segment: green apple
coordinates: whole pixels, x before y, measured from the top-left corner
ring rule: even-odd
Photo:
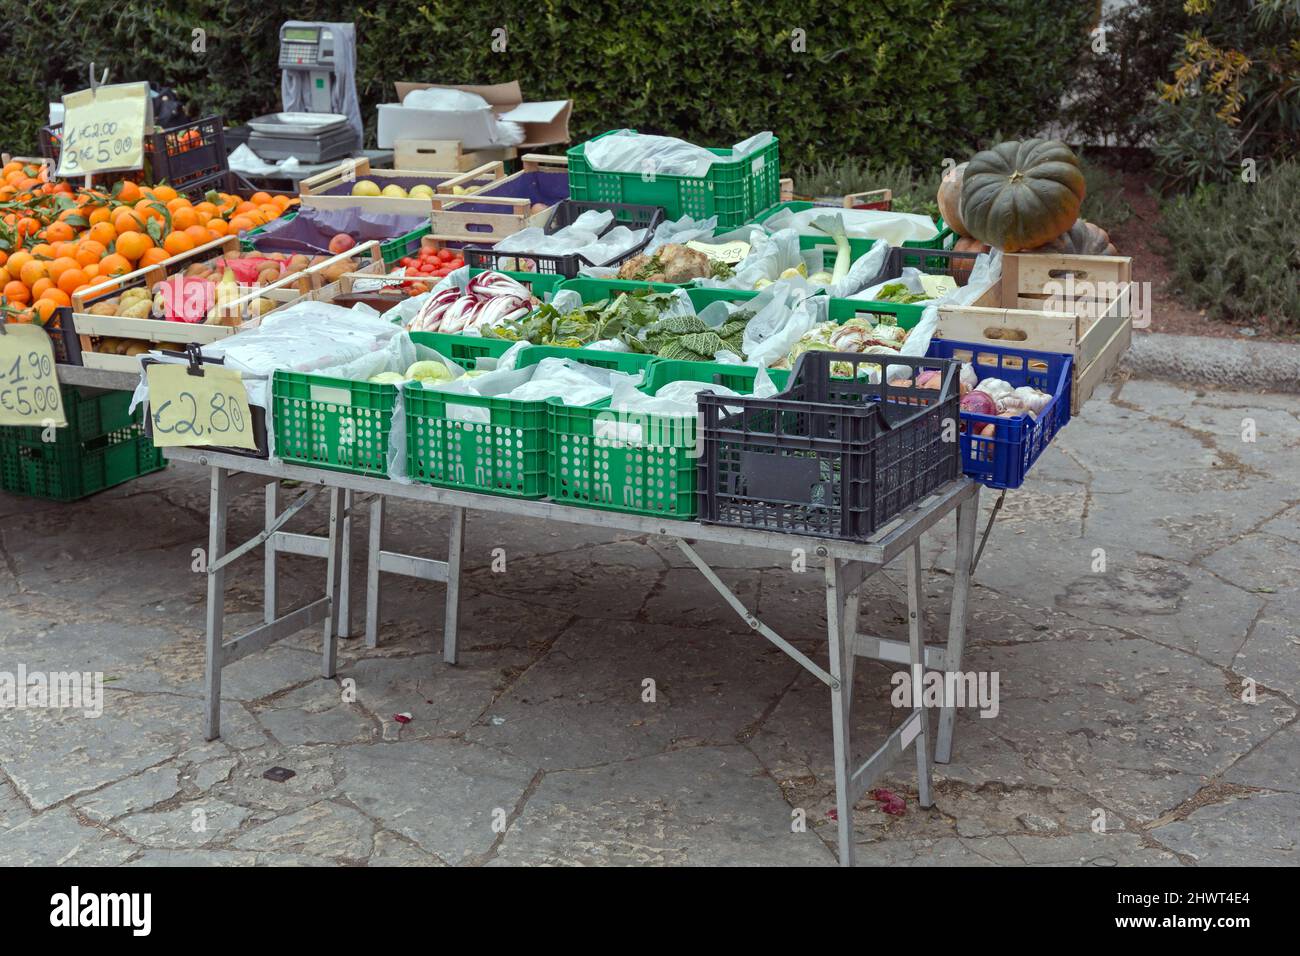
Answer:
[[[399,185],[395,184],[391,184],[384,187],[382,191],[383,196],[391,198],[407,198],[407,193],[405,189]]]
[[[380,189],[377,184],[369,180],[360,180],[355,183],[350,193],[355,196],[380,196]]]

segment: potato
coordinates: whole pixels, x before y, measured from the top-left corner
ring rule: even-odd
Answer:
[[[115,316],[118,314],[119,300],[116,298],[97,303],[89,307],[88,313],[93,315],[110,316]]]
[[[286,271],[293,272],[301,271],[309,267],[311,261],[309,257],[303,254],[296,254],[289,259],[286,267]]]
[[[350,260],[342,262],[325,267],[321,272],[322,277],[328,282],[334,282],[349,272],[353,271]]]
[[[260,270],[256,278],[255,285],[267,285],[276,281],[281,277],[280,269],[276,266],[267,266]]]

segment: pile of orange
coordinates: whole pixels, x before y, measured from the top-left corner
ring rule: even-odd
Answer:
[[[299,201],[295,198],[258,192],[245,199],[233,194],[212,192],[196,203],[169,186],[143,186],[126,179],[109,189],[75,188],[66,182],[48,180],[49,166],[35,167],[12,161],[0,168],[0,306],[4,321],[48,321],[56,307],[71,305],[71,296],[115,276],[156,265],[215,240],[267,224]]]

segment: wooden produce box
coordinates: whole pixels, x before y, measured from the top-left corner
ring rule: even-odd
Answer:
[[[115,315],[102,315],[89,311],[96,305],[118,297],[130,289],[144,289],[151,299],[159,282],[181,273],[193,265],[227,255],[240,255],[238,236],[227,236],[150,267],[110,279],[72,297],[72,323],[81,345],[83,366],[118,371],[138,371],[140,352],[160,347],[181,348],[187,343],[209,344],[257,324],[260,318],[248,315],[248,307],[267,290],[291,288],[299,295],[324,287],[330,281],[326,274],[336,272],[339,265],[356,259],[365,264],[364,269],[384,270],[379,241],[371,241],[309,267],[288,274],[264,286],[241,285],[239,298],[221,307],[231,315],[221,323],[192,323]]]
[[[552,206],[534,213],[531,199],[499,195],[484,195],[483,191],[494,192],[535,173],[567,173],[568,156],[550,156],[539,154],[527,154],[522,159],[520,172],[506,176],[502,162],[492,162],[446,181],[434,200],[430,217],[432,238],[446,242],[490,245],[529,226],[544,225]],[[458,186],[464,187],[471,183],[477,187],[472,198],[457,197],[450,201],[444,197]],[[465,209],[470,202],[476,209]]]
[[[518,152],[515,147],[464,151],[461,141],[454,140],[398,139],[394,146],[394,167],[404,170],[421,170],[444,171],[457,173],[471,171],[485,164],[497,161],[508,162],[517,158]]]
[[[356,271],[343,274],[332,281],[325,282],[320,272],[309,276],[302,274],[287,276],[275,283],[250,292],[229,304],[230,309],[238,313],[246,312],[254,301],[259,298],[271,300],[272,307],[261,312],[258,316],[247,319],[239,328],[248,328],[259,324],[264,318],[289,306],[310,301],[332,303],[337,297],[351,292],[355,281],[360,277],[372,278],[384,276],[387,272],[387,267],[378,252]],[[357,248],[379,246],[376,241]]]
[[[1133,292],[1130,257],[1019,253],[1003,255],[1001,281],[968,307],[940,305],[937,337],[971,343],[987,342],[997,345],[1074,355],[1074,368],[1071,395],[1071,415],[1078,413],[1101,381],[1118,363],[1131,343]]]
[[[386,185],[397,184],[408,190],[416,184],[428,185],[437,193],[453,195],[452,183],[469,194],[500,179],[479,167],[466,172],[437,172],[424,169],[371,169],[368,159],[345,161],[332,169],[302,180],[299,185],[302,206],[329,209],[359,208],[367,212],[398,215],[427,216],[431,204],[427,197],[356,196],[351,191],[358,181],[369,180],[382,190]]]

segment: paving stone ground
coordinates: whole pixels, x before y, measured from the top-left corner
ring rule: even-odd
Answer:
[[[206,472],[175,466],[72,506],[0,496],[0,672],[102,671],[106,679],[102,716],[52,709],[0,710],[0,864],[827,865],[835,863],[829,696],[822,685],[738,620],[679,553],[657,540],[476,512],[468,518],[460,665],[441,663],[443,587],[386,579],[379,649],[345,639],[336,680],[319,679],[319,631],[304,631],[226,670],[222,739],[202,740],[204,578],[191,570],[193,549],[206,545]],[[906,814],[889,817],[867,798],[853,815],[861,862],[888,865],[1297,865],[1300,811],[1300,404],[1294,396],[1202,392],[1134,380],[1113,403],[1107,386],[1062,433],[1021,490],[1009,494],[976,576],[966,669],[998,673],[998,715],[960,714],[953,762],[937,769],[936,807],[919,808],[911,764],[900,764],[883,784],[906,798]],[[800,649],[824,661],[824,600],[818,568],[798,574],[782,555],[700,546],[737,593]],[[858,668],[853,727],[860,756],[867,754],[900,718],[889,702],[891,667],[867,662]],[[446,518],[438,511],[391,505],[388,548],[436,556],[446,547]],[[928,628],[943,635],[955,529],[945,525],[926,539]],[[905,637],[899,567],[867,584],[861,629]],[[231,572],[230,634],[260,621],[261,563],[247,558]],[[285,604],[310,599],[324,577],[319,561],[283,557]],[[259,530],[260,500],[241,498],[232,523],[232,543]],[[299,525],[319,532],[325,514],[313,508]],[[262,777],[276,765],[296,772],[284,783]],[[505,572],[491,568],[495,548],[505,549]]]

